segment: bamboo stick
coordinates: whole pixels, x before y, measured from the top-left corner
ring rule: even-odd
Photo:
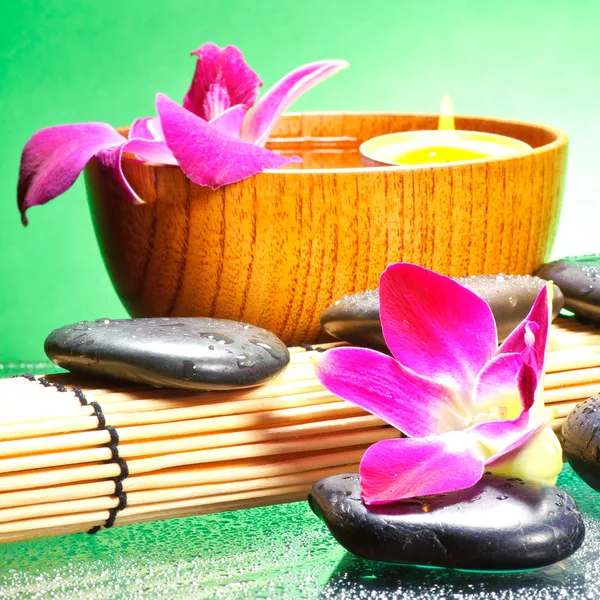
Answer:
[[[201,506],[194,506],[170,510],[161,509],[151,513],[143,513],[139,515],[133,515],[122,519],[116,523],[116,526],[126,525],[156,520],[161,520],[179,518],[244,509],[276,504],[283,504],[291,502],[305,501],[307,494],[301,490],[300,491],[284,493],[277,495],[262,497],[260,496],[243,501],[233,501]]]
[[[358,463],[365,450],[364,446],[337,451],[316,452],[286,456],[283,460],[276,457],[233,461],[226,463],[221,463],[170,469],[154,473],[128,477],[122,483],[125,492],[152,490],[190,485],[208,485],[266,477],[273,477],[332,467],[339,469],[346,465]],[[28,490],[0,493],[0,508],[6,508],[100,496],[109,496],[115,494],[115,483],[111,480],[39,488],[34,491]]]
[[[264,398],[254,398],[250,400],[241,400],[230,402],[212,402],[208,404],[194,404],[187,407],[127,414],[106,414],[106,424],[117,427],[182,421],[220,415],[224,412],[235,414],[272,409],[319,404],[326,402],[334,402],[338,400],[335,396],[324,389],[316,379],[311,384],[294,392],[290,391],[278,397]],[[38,422],[27,422],[0,426],[0,440],[19,439],[95,429],[99,426],[96,416],[69,416]],[[90,412],[94,410],[86,406]]]
[[[600,367],[594,367],[592,368],[580,368],[573,370],[551,373],[547,373],[544,380],[544,386],[545,390],[556,388],[571,388],[574,386],[582,384],[596,384],[600,392]]]
[[[287,439],[221,448],[215,448],[130,460],[128,466],[130,474],[140,474],[168,468],[188,465],[227,461],[255,457],[278,456],[278,455],[372,444],[377,441],[398,436],[398,431],[389,426],[346,432],[335,432],[328,436],[313,435],[295,439]],[[13,491],[43,487],[76,481],[88,481],[119,476],[120,468],[116,463],[106,464],[47,468],[0,475],[0,491]]]
[[[367,429],[387,424],[376,416],[364,415],[342,419],[325,420],[268,428],[251,428],[247,430],[208,435],[195,435],[188,437],[177,437],[142,443],[119,443],[119,456],[128,460],[134,457],[143,457],[161,455],[161,460],[192,450],[229,448],[245,444],[253,444],[270,440],[288,439],[305,436],[313,436],[357,429]],[[0,460],[0,473],[7,473],[57,467],[67,465],[106,461],[111,459],[111,450],[107,447],[81,448],[70,451],[22,456]],[[347,407],[341,404],[340,408],[344,409]],[[347,412],[359,412],[355,409]]]
[[[167,514],[172,511],[179,511],[206,505],[216,506],[233,502],[252,500],[269,496],[277,496],[291,494],[298,494],[305,495],[307,491],[307,484],[298,484],[268,489],[249,490],[205,498],[194,498],[182,500],[159,502],[146,505],[125,508],[117,517],[117,522],[122,523],[127,521],[132,517],[160,512]],[[12,521],[7,523],[0,523],[0,535],[25,531],[35,528],[39,530],[59,527],[98,522],[103,523],[109,518],[109,509],[93,511]]]
[[[118,429],[120,442],[188,435],[248,428],[263,428],[269,425],[290,423],[295,424],[309,421],[364,415],[364,411],[356,406],[339,401],[261,412],[220,417],[212,417],[152,425],[124,427]],[[22,439],[0,442],[0,458],[24,454],[34,454],[56,450],[85,447],[106,444],[110,441],[110,434],[105,430]]]
[[[257,490],[266,490],[273,488],[304,485],[307,494],[311,485],[320,479],[340,472],[340,466],[335,466],[327,468],[258,479],[251,479],[243,481],[229,481],[216,484],[200,485],[192,485],[180,487],[132,492],[127,495],[127,503],[128,507],[137,506],[143,506],[183,499],[199,499],[226,494]],[[0,523],[5,523],[36,518],[112,509],[118,505],[119,499],[112,495],[96,496],[82,499],[74,499],[61,502],[43,503],[21,507],[15,507],[0,509]],[[358,463],[347,465],[348,470],[354,470],[358,469]]]
[[[203,506],[191,507],[130,516],[126,519],[117,520],[115,526],[131,524],[147,521],[185,517],[252,508],[274,504],[279,504],[304,500],[307,495],[304,491],[290,491],[286,493],[270,495],[263,495],[245,500],[231,500]],[[103,512],[86,513],[79,519],[78,523],[66,526],[61,524],[39,528],[39,524],[35,524],[38,529],[19,531],[0,535],[0,544],[25,540],[34,538],[74,533],[86,532],[93,527],[105,523],[108,511]]]
[[[586,399],[600,392],[600,383],[589,384],[577,385],[555,389],[545,390],[543,394],[544,402],[547,404],[553,404],[560,401],[567,400],[577,400]]]
[[[548,352],[546,363],[546,367],[547,373],[562,372],[569,372],[572,370],[600,366],[600,346],[590,346],[582,348],[578,347],[569,349],[561,349]]]

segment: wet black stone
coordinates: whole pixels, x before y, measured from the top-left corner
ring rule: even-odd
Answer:
[[[538,277],[517,275],[483,275],[468,277],[455,277],[454,279],[480,296],[490,305],[497,324],[499,340],[503,341],[514,328],[526,317],[538,294],[546,282]],[[367,346],[382,350],[387,350],[383,337],[379,315],[379,290],[370,290],[365,292],[343,297],[324,311],[321,318],[321,324],[327,332],[337,338],[354,344]],[[555,317],[563,306],[563,295],[558,287],[554,285],[553,317]]]
[[[212,390],[235,389],[259,385],[273,378],[285,368],[290,359],[287,347],[273,334],[263,329],[234,321],[203,318],[156,318],[148,319],[113,320],[103,319],[66,326],[53,331],[45,341],[45,352],[55,364],[71,371],[154,385],[160,387],[170,387]]]
[[[325,523],[336,540],[347,550],[360,557],[390,563],[420,565],[482,570],[510,570],[542,567],[564,559],[574,553],[582,544],[585,534],[584,525],[575,500],[561,488],[536,485],[514,478],[485,475],[479,483],[469,489],[386,505],[366,507],[360,498],[360,486],[358,473],[346,473],[325,478],[313,485],[309,498],[310,507]]]
[[[589,399],[577,405],[575,409],[569,414],[563,425],[561,434],[564,453],[575,472],[589,485],[596,490],[600,492],[600,395]]]
[[[600,323],[600,254],[594,254],[576,257],[569,257],[543,265],[536,274],[546,279],[551,279],[562,289],[565,299],[565,308],[580,316]]]

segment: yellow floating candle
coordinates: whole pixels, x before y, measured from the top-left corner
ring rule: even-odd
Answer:
[[[517,139],[484,132],[443,130],[423,130],[397,133],[376,137],[362,144],[360,148],[361,155],[367,164],[382,165],[435,165],[491,158],[502,158],[526,153],[532,150],[528,144]]]
[[[440,114],[438,122],[438,130],[455,130],[454,113],[452,101],[448,94],[444,94],[441,101],[440,106]]]
[[[518,139],[486,132],[455,130],[450,97],[446,95],[442,98],[438,130],[407,131],[379,136],[366,141],[360,146],[361,160],[365,166],[398,165],[437,165],[485,159],[503,158],[527,153],[533,151],[530,145]]]

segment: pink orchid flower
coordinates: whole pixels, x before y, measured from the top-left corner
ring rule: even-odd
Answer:
[[[381,320],[385,340],[393,356],[362,348],[342,347],[326,351],[315,367],[319,380],[330,391],[376,415],[406,434],[407,438],[384,440],[373,445],[364,454],[360,467],[362,497],[366,504],[373,505],[468,488],[476,483],[486,471],[553,484],[562,467],[562,455],[558,439],[548,425],[553,415],[543,407],[541,388],[550,318],[551,289],[548,285],[541,291],[528,316],[498,348],[496,326],[490,308],[483,299],[451,279],[412,264],[399,263],[388,266],[380,280]]]
[[[198,58],[192,83],[181,106],[161,93],[156,96],[157,118],[138,119],[132,124],[127,138],[105,123],[96,122],[54,126],[38,131],[27,142],[22,153],[18,189],[18,204],[23,223],[27,224],[25,213],[30,207],[46,203],[69,189],[92,157],[96,156],[104,167],[112,171],[126,199],[137,204],[144,203],[127,181],[121,167],[124,153],[134,160],[179,166],[195,184],[216,188],[245,179],[268,168],[278,168],[286,164],[300,161],[300,157],[285,157],[263,147],[279,116],[301,95],[320,82],[349,65],[343,60],[327,60],[307,64],[296,69],[279,81],[255,104],[262,83],[258,76],[245,62],[241,51],[232,45],[222,49],[209,42],[192,53]]]

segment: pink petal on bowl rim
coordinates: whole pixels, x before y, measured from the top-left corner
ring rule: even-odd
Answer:
[[[249,108],[254,104],[262,83],[259,77],[246,63],[240,50],[233,46],[228,46],[222,49],[209,41],[191,53],[197,56],[196,67],[192,82],[184,99],[183,107],[209,122],[231,106],[242,104]]]
[[[127,140],[107,123],[92,122],[78,124],[53,126],[36,132],[25,145],[21,158],[18,188],[18,205],[24,226],[28,221],[24,213],[31,207],[44,204],[68,190],[73,184],[90,159],[102,150],[118,147]]]
[[[476,445],[462,432],[451,432],[434,437],[413,439],[409,438],[383,440],[368,448],[360,464],[361,496],[367,505],[385,504],[416,497],[449,492],[469,488],[482,478],[484,467],[484,463]]]
[[[490,308],[483,299],[453,280],[429,270],[409,263],[396,263],[387,267],[380,279],[380,313],[383,333],[387,346],[398,361],[410,369],[422,375],[454,386],[466,404],[470,401],[472,390],[477,374],[495,354],[497,349],[496,325]]]
[[[135,204],[144,204],[143,200],[132,187],[122,171],[122,161],[125,159],[123,155],[125,153],[135,155],[137,159],[159,164],[177,164],[174,157],[164,141],[143,139],[132,139],[120,146],[102,151],[98,153],[97,157],[103,167],[111,170],[114,177],[120,186],[124,199]]]
[[[156,139],[137,139],[130,139],[124,146],[122,152],[133,155],[139,160],[157,164],[170,165],[178,165],[176,159],[164,140]]]
[[[303,65],[286,75],[263,95],[245,121],[242,133],[242,138],[258,145],[264,145],[276,121],[285,110],[303,94],[316,85],[341,70],[349,66],[348,62],[341,60],[324,60]]]
[[[301,161],[299,157],[284,157],[271,151],[233,138],[221,132],[201,118],[182,107],[163,94],[157,94],[156,105],[167,144],[186,176],[195,183],[216,189],[221,186],[239,181],[258,173],[265,169],[278,168],[286,164]]]
[[[240,104],[229,108],[211,121],[210,120],[210,125],[216,128],[223,133],[235,138],[239,140],[241,133],[242,125],[248,109],[245,105]]]
[[[324,353],[315,365],[315,371],[318,379],[331,392],[379,417],[411,437],[422,437],[439,434],[447,431],[466,428],[469,422],[465,413],[454,391],[440,383],[422,377],[406,369],[390,356],[369,349],[348,347],[332,349]]]
[[[155,139],[155,135],[149,127],[149,123],[155,118],[153,117],[145,117],[136,119],[132,124],[129,129],[128,135],[128,139],[147,139],[151,140]]]

